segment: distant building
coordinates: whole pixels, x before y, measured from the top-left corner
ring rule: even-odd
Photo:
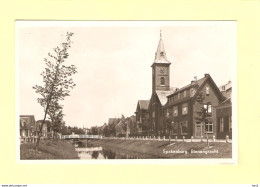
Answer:
[[[136,116],[137,132],[137,133],[142,134],[143,129],[145,131],[146,131],[145,127],[146,123],[150,123],[148,122],[149,116],[149,109],[148,111],[149,102],[151,101],[147,100],[139,100],[137,104],[136,113],[135,111]]]
[[[27,137],[35,135],[36,130],[35,121],[34,115],[20,115],[20,136],[23,137]]]
[[[42,137],[53,137],[54,131],[53,133],[52,126],[52,125],[50,121],[49,120],[45,120],[45,121],[42,127]],[[41,124],[43,120],[38,120],[36,123],[36,127],[37,135],[39,135]]]

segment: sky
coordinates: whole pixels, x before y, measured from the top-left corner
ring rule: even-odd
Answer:
[[[152,65],[160,37],[160,29],[161,31],[167,58],[171,62],[170,71],[170,87],[183,87],[190,83],[196,75],[199,80],[205,73],[209,73],[217,85],[220,86],[234,79],[234,73],[236,69],[236,24],[232,21],[157,21],[141,22],[127,21],[117,22],[113,21],[85,22],[38,22],[20,21],[16,26],[16,85],[19,91],[16,106],[19,110],[20,115],[34,115],[36,120],[44,119],[44,110],[37,101],[39,95],[31,88],[35,85],[43,85],[41,74],[45,67],[44,58],[65,40],[66,32],[73,32],[72,45],[69,51],[69,57],[65,63],[74,64],[79,72],[72,77],[77,86],[70,91],[70,96],[65,98],[63,111],[65,115],[64,120],[68,126],[89,127],[103,125],[109,118],[134,115],[138,100],[150,100],[152,89]]]

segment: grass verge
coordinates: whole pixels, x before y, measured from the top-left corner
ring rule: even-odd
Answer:
[[[96,146],[101,146],[108,149],[112,150],[116,150],[124,152],[129,152],[135,155],[144,155],[143,158],[203,158],[232,158],[232,143],[226,143],[218,142],[210,143],[209,149],[206,142],[176,142],[172,141],[171,143],[168,141],[163,141],[141,140],[126,140],[104,139],[99,140],[94,140],[90,143]]]
[[[62,140],[44,140],[46,141],[41,141],[38,148],[38,151],[35,151],[35,143],[31,143],[23,144],[20,145],[20,159],[23,160],[31,160],[50,159],[79,159],[77,152],[76,152],[74,147],[71,142],[66,141]]]

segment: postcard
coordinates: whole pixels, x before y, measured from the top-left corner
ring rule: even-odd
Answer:
[[[16,96],[16,158],[19,163],[58,163],[123,164],[198,164],[236,164],[238,155],[237,90],[237,64],[236,21],[16,21],[15,30]]]

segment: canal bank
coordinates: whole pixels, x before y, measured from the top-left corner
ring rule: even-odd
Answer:
[[[130,158],[139,158],[143,159],[158,158],[232,158],[232,143],[216,142],[211,142],[209,149],[206,142],[184,142],[164,141],[142,140],[116,139],[100,139],[98,140],[88,140],[88,145],[95,147],[101,147],[104,149],[109,150],[115,153],[120,154],[127,155],[131,155]]]
[[[41,141],[38,148],[38,151],[35,151],[35,143],[31,143],[21,144],[20,147],[20,159],[23,160],[33,160],[52,159],[79,159],[78,154],[76,151],[74,146],[71,141],[59,140],[60,139],[51,140],[53,139],[49,140]]]

